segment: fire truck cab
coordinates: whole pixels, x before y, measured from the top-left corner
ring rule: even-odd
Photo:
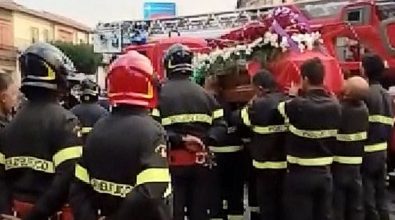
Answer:
[[[337,58],[345,72],[358,73],[360,68],[360,61],[363,54],[368,52],[372,52],[378,54],[385,60],[390,68],[395,68],[395,2],[391,1],[355,1],[353,2],[343,1],[341,2],[330,2],[326,3],[301,5],[300,9],[309,19],[313,28],[321,32],[324,43],[327,48],[329,53]]]
[[[176,36],[178,37],[174,37],[164,38],[159,40],[153,41],[147,44],[137,46],[133,45],[125,48],[124,52],[134,50],[148,57],[151,61],[160,79],[163,79],[165,76],[165,72],[163,66],[163,59],[165,55],[168,48],[172,45],[176,43],[180,43],[185,45],[191,48],[195,52],[204,52],[209,50],[206,40],[200,38],[186,37],[182,37]]]

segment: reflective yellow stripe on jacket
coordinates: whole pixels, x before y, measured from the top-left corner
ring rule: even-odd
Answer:
[[[162,118],[162,120],[161,122],[163,126],[166,126],[174,124],[183,123],[199,123],[197,122],[203,123],[212,124],[213,119],[212,116],[205,114],[183,114],[179,115],[176,115],[170,116],[166,118]]]
[[[82,146],[73,146],[61,150],[53,156],[53,160],[55,167],[68,160],[72,159],[76,159],[82,156]]]
[[[394,125],[394,118],[386,116],[380,115],[370,115],[369,118],[369,122],[374,123],[379,123],[392,126]]]
[[[90,133],[93,128],[91,127],[82,127],[81,130],[82,135],[83,134],[87,134]]]
[[[171,181],[169,170],[166,168],[149,168],[141,172],[137,175],[136,180],[136,185],[122,184],[112,182],[98,179],[90,177],[88,172],[85,168],[78,164],[77,164],[75,168],[75,177],[85,183],[90,184],[95,191],[99,193],[111,195],[124,198],[135,186],[140,185],[148,183],[166,183]]]
[[[244,107],[241,111],[241,117],[243,121],[244,125],[249,126],[251,126],[251,123],[248,112],[248,107]]]
[[[0,153],[0,164],[4,165],[5,163],[5,155],[2,153]]]
[[[296,157],[288,155],[287,157],[287,161],[292,164],[296,164],[302,166],[325,166],[329,165],[333,163],[333,157],[328,157],[310,158],[304,158]]]
[[[212,115],[212,117],[214,120],[219,118],[224,117],[224,110],[222,109],[218,109],[214,111]]]
[[[231,153],[238,152],[242,150],[243,150],[243,146],[210,146],[209,148],[212,152],[217,153]]]
[[[367,132],[358,132],[360,133],[346,134],[338,134],[336,135],[336,139],[339,141],[345,142],[362,141],[367,139]]]
[[[364,149],[365,152],[370,153],[374,152],[383,151],[387,150],[387,143],[377,143],[379,144],[367,145],[365,146]]]
[[[241,117],[243,121],[244,125],[249,126],[247,127],[252,127],[252,131],[258,134],[263,134],[261,135],[269,134],[286,132],[287,130],[287,126],[285,125],[270,125],[266,126],[252,125],[248,113],[248,108],[246,107],[241,110]]]
[[[160,111],[159,110],[155,108],[155,110],[154,108],[151,112],[151,115],[155,117],[160,117]]]
[[[18,157],[10,157],[5,159],[5,170],[10,170],[15,169],[26,168],[47,173],[54,173],[55,171],[55,167],[53,162],[38,158],[34,157],[24,156],[20,156]]]
[[[335,156],[333,160],[333,161],[341,164],[354,165],[358,165],[362,164],[362,162],[363,158],[361,157],[356,157],[340,156]]]
[[[336,129],[326,130],[304,130],[296,128],[294,125],[290,125],[289,127],[289,131],[295,135],[298,136],[306,138],[315,139],[327,138],[331,137],[335,137],[337,133],[337,131]]]
[[[286,169],[287,167],[287,162],[285,161],[271,161],[261,162],[254,160],[253,161],[253,167],[257,168],[258,169]]]

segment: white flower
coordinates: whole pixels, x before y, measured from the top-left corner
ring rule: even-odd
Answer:
[[[270,43],[270,39],[272,38],[272,33],[268,31],[264,34],[264,38],[263,43],[266,44]]]
[[[288,49],[289,45],[287,37],[283,36],[280,43],[280,46],[283,52],[284,52]]]
[[[298,48],[301,50],[299,51],[303,53],[305,49],[305,45],[303,43],[299,43],[301,44],[298,44]]]

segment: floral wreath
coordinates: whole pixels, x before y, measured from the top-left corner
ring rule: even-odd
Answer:
[[[272,10],[259,21],[247,24],[241,28],[221,37],[221,39],[212,40],[208,40],[209,46],[213,49],[208,53],[199,53],[195,54],[193,80],[199,83],[201,83],[207,75],[212,75],[229,74],[232,70],[241,66],[245,67],[247,61],[254,60],[259,61],[262,66],[266,66],[268,62],[272,61],[279,55],[288,51],[293,51],[302,53],[306,50],[312,50],[323,41],[319,32],[312,32],[307,20],[300,12],[296,12],[292,9],[288,7],[279,7]]]

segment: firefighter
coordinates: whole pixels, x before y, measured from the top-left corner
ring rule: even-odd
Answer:
[[[4,130],[1,137],[1,145],[0,192],[1,196],[0,207],[0,212],[10,215],[14,214],[22,219],[37,220],[47,219],[57,215],[57,219],[71,219],[71,214],[65,205],[67,201],[69,186],[73,175],[75,160],[81,156],[82,149],[81,141],[78,137],[79,128],[77,118],[70,112],[61,107],[59,103],[60,94],[67,90],[67,75],[74,70],[72,63],[68,63],[66,56],[57,48],[47,43],[38,43],[30,46],[23,52],[19,59],[22,76],[22,86],[21,90],[25,95],[28,101],[11,122]],[[2,215],[7,220],[10,216]],[[62,214],[58,213],[63,210]]]
[[[18,106],[19,93],[19,89],[18,86],[9,74],[5,73],[0,73],[0,128],[4,128],[9,122],[14,109]]]
[[[214,165],[213,159],[211,154],[208,150],[208,146],[214,146],[222,142],[227,131],[226,124],[223,119],[223,110],[212,95],[208,94],[203,88],[189,80],[192,73],[192,66],[193,52],[186,46],[179,44],[175,44],[169,48],[165,57],[164,62],[167,77],[167,81],[162,84],[158,108],[153,111],[152,115],[159,120],[165,128],[170,142],[169,162],[171,168],[173,192],[174,192],[174,220],[184,220],[184,216],[189,215],[189,220],[207,220],[209,217],[208,211],[209,201],[208,197],[210,186],[210,180],[212,173],[210,168]]]
[[[244,212],[243,200],[244,178],[244,155],[243,144],[240,133],[236,128],[236,126],[232,126],[232,110],[230,105],[221,99],[221,89],[219,86],[218,79],[214,76],[206,77],[205,86],[206,91],[212,94],[224,109],[224,117],[229,125],[225,142],[220,146],[210,146],[210,149],[215,155],[217,166],[215,170],[215,175],[213,175],[213,192],[212,194],[214,206],[210,213],[215,219],[242,220]]]
[[[80,98],[82,103],[75,106],[70,111],[77,116],[82,126],[81,131],[83,138],[85,139],[87,135],[90,131],[95,123],[101,118],[107,115],[107,110],[100,106],[97,102],[98,102],[99,88],[97,84],[89,79],[84,79],[81,84],[81,94]]]
[[[248,128],[251,132],[251,142],[248,146],[256,176],[256,185],[258,202],[260,210],[260,215],[262,220],[278,220],[282,219],[282,195],[283,181],[286,171],[287,166],[284,149],[285,145],[285,132],[287,131],[283,116],[276,110],[279,103],[285,101],[285,96],[280,92],[272,74],[266,70],[262,70],[252,77],[252,83],[256,94],[250,105],[243,108],[237,115],[238,124]]]
[[[81,160],[76,164],[75,174],[76,180],[71,189],[71,203],[76,220],[95,220],[99,218],[123,220],[168,220],[170,216],[163,202],[165,192],[169,185],[170,177],[166,156],[166,145],[165,132],[162,126],[149,115],[149,109],[156,106],[157,94],[153,81],[154,73],[153,68],[148,58],[134,51],[131,51],[115,60],[109,68],[107,78],[109,96],[111,104],[114,108],[110,115],[97,123],[87,138]]]
[[[388,204],[386,192],[386,168],[387,146],[387,141],[389,141],[392,127],[394,122],[393,117],[392,101],[387,91],[379,84],[385,67],[383,60],[379,56],[372,54],[366,54],[362,60],[363,74],[368,78],[370,88],[368,96],[365,101],[369,110],[369,125],[368,138],[365,147],[365,155],[362,166],[362,172],[364,192],[365,218],[367,220],[389,220]]]
[[[332,170],[334,181],[334,201],[333,205],[334,215],[334,219],[339,220],[363,220],[363,193],[361,171],[362,160],[364,153],[364,146],[367,136],[369,112],[363,100],[367,95],[369,91],[369,86],[366,80],[361,77],[355,76],[350,78],[344,83],[343,96],[341,103],[342,116],[341,117],[341,122],[336,139],[338,142],[334,151],[335,156]]]
[[[285,180],[284,196],[285,200],[285,219],[290,220],[314,219],[327,220],[331,218],[332,191],[332,176],[330,171],[330,167],[333,161],[332,149],[336,142],[337,129],[340,122],[340,105],[324,88],[323,82],[325,74],[325,68],[319,58],[314,58],[304,62],[301,66],[301,78],[303,95],[279,104],[278,109],[288,123],[289,130],[285,146],[288,165],[288,171]]]

